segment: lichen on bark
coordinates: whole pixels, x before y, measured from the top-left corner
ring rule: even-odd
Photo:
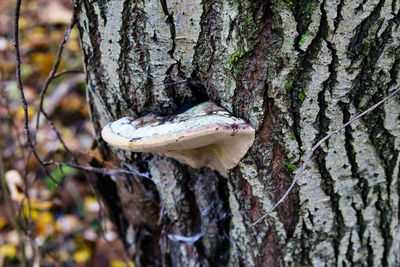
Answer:
[[[147,172],[150,178],[135,176],[115,177],[117,192],[114,200],[122,205],[108,205],[120,211],[120,218],[114,218],[127,247],[138,266],[146,264],[172,266],[200,265],[261,266],[324,265],[399,266],[399,183],[400,150],[399,99],[394,99],[332,138],[318,149],[289,198],[262,223],[252,227],[252,223],[269,209],[286,190],[306,153],[325,135],[400,86],[400,26],[398,1],[277,1],[195,0],[187,2],[162,0],[138,1],[83,1],[79,15],[79,27],[87,76],[88,101],[98,143],[105,159],[112,160],[124,167]],[[257,129],[255,144],[237,167],[230,171],[228,180],[208,169],[196,170],[172,160],[149,154],[134,154],[106,147],[99,136],[100,130],[107,122],[125,116],[137,117],[153,113],[170,115],[193,104],[210,99],[218,102],[236,116],[246,119]],[[198,233],[204,234],[194,245],[170,240],[168,234],[192,236]],[[146,254],[149,250],[156,252],[154,258]]]

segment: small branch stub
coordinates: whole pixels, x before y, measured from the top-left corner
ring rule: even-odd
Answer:
[[[227,111],[213,102],[209,101],[193,107],[182,113],[174,115],[170,117],[162,117],[151,114],[140,118],[134,119],[126,117],[110,123],[105,126],[102,131],[102,137],[108,143],[116,147],[136,152],[153,152],[165,156],[173,158],[194,168],[200,168],[206,166],[217,171],[226,177],[228,169],[235,167],[251,146],[254,140],[255,132],[254,128],[242,119],[234,117]]]

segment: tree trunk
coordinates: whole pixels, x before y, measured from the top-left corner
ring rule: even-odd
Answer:
[[[400,2],[395,0],[256,1],[240,0],[151,0],[141,1],[101,0],[93,1],[83,0],[80,6],[79,26],[87,75],[87,95],[96,139],[104,159],[127,169],[148,174],[150,178],[139,175],[116,175],[98,180],[97,186],[128,252],[139,266],[285,266],[311,265],[400,266],[399,196],[400,102],[398,97],[387,102],[368,116],[352,124],[317,150],[293,192],[267,219],[253,227],[252,223],[272,207],[288,187],[304,157],[320,139],[400,86]],[[125,116],[139,117],[153,112],[168,116],[183,108],[209,99],[216,101],[236,116],[245,119],[256,128],[256,141],[238,166],[230,170],[228,180],[207,168],[193,169],[174,160],[149,153],[133,153],[108,146],[100,137],[101,128],[109,122]]]

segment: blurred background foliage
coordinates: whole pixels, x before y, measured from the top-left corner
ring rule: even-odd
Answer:
[[[102,206],[96,199],[82,172],[75,168],[64,166],[48,166],[47,168],[58,185],[48,177],[40,165],[31,154],[26,142],[26,136],[24,130],[24,113],[15,77],[15,55],[12,43],[13,37],[14,12],[16,0],[0,0],[0,167],[1,186],[0,191],[0,266],[133,266],[132,262],[128,261],[114,227],[105,217]],[[68,0],[22,0],[19,31],[21,58],[21,75],[29,112],[29,126],[32,133],[36,133],[35,144],[36,150],[43,161],[71,162],[70,156],[66,152],[51,125],[42,116],[38,131],[35,131],[42,87],[53,66],[60,43],[70,23],[72,15],[72,3]],[[78,33],[74,27],[64,49],[57,73],[72,71],[53,79],[48,89],[44,103],[44,108],[68,147],[79,159],[81,163],[87,163],[94,158],[101,162],[101,158],[93,143],[92,130],[85,98],[85,84]]]

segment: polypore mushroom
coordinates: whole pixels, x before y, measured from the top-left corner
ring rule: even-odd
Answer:
[[[228,169],[235,167],[251,146],[254,140],[255,131],[253,127],[242,119],[234,117],[227,111],[213,102],[209,101],[193,107],[182,113],[167,117],[162,117],[154,115],[148,115],[141,118],[134,119],[126,117],[110,123],[105,126],[102,131],[102,137],[108,143],[116,147],[136,152],[153,152],[165,156],[171,157],[194,168],[199,168],[206,166],[217,171],[226,177]]]

